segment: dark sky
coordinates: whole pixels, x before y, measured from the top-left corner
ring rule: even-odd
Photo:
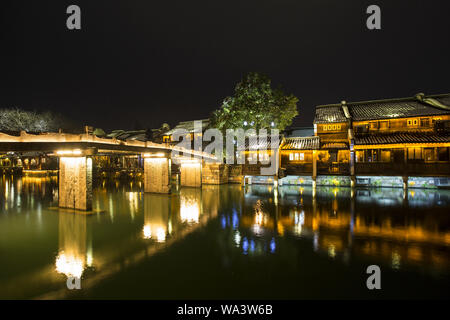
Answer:
[[[418,92],[433,93],[450,93],[450,12],[447,1],[409,1],[263,0],[172,0],[82,1],[78,0],[36,1],[2,0],[0,12],[0,108],[16,106],[32,110],[52,110],[63,114],[81,124],[89,124],[109,130],[115,128],[133,128],[137,122],[146,127],[158,127],[163,122],[174,124],[181,121],[208,117],[211,111],[219,107],[223,98],[233,93],[234,87],[245,72],[256,71],[265,73],[278,85],[299,98],[300,125],[312,125],[314,105],[349,101],[410,96]],[[82,12],[82,31],[71,31],[66,28],[66,7],[71,4],[80,5]],[[366,28],[366,9],[369,4],[378,4],[382,11],[382,30],[370,31]]]

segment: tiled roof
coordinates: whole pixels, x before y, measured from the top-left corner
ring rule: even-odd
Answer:
[[[114,131],[107,135],[107,137],[111,138],[115,138],[121,140],[132,140],[147,141],[147,131],[145,130],[125,131],[123,130],[114,130]]]
[[[349,105],[349,110],[353,120],[358,121],[381,119],[386,119],[407,117],[435,115],[450,114],[450,111],[445,110],[430,106],[420,102],[412,100],[401,101],[383,102],[357,103]]]
[[[450,95],[447,95],[447,96],[436,98],[436,100],[437,100],[445,105],[450,107]]]
[[[178,123],[173,129],[166,132],[165,135],[172,135],[175,131],[176,130],[185,130],[190,133],[193,133],[195,128],[194,129],[194,125],[196,121],[201,122],[202,130],[202,131],[206,129],[210,122],[210,120],[208,119],[201,119],[199,120],[187,121]]]
[[[283,145],[281,149],[286,150],[314,150],[319,149],[320,143],[319,137],[317,136],[313,136],[315,137],[300,137],[286,138],[286,141],[284,145]]]
[[[315,112],[315,116],[314,123],[329,123],[346,122],[347,120],[341,106],[340,105],[338,106],[335,105],[331,106],[320,106],[316,107]]]
[[[413,132],[407,133],[403,132],[403,133],[376,134],[360,136],[355,136],[355,145],[368,145],[385,144],[408,143],[446,143],[450,142],[450,133],[443,133],[439,134],[431,133],[430,134],[426,133]]]
[[[446,109],[445,106],[450,107],[450,94],[426,96],[422,94],[417,95],[409,98],[392,99],[368,101],[346,103],[351,118],[355,121],[360,121],[384,119],[423,116],[450,114],[450,110]],[[332,104],[330,105],[317,106],[314,123],[322,123],[345,122],[346,118],[341,104]],[[431,101],[434,99],[444,105],[440,107],[435,105]]]
[[[259,139],[257,136],[255,138],[249,139],[247,136],[245,139],[245,149],[241,146],[237,146],[237,150],[241,151],[246,150],[267,150],[271,149],[272,136],[267,136],[266,140],[260,137]],[[276,149],[280,145],[282,141],[282,137],[278,136],[278,142],[276,145]],[[275,140],[276,136],[274,136]]]

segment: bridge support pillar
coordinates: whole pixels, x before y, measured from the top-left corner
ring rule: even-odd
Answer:
[[[87,211],[92,209],[92,158],[84,156],[78,157],[59,157],[59,207],[68,208]]]
[[[180,165],[181,177],[180,182],[181,186],[197,187],[201,187],[202,183],[202,165],[201,161],[197,160],[183,160]]]
[[[213,184],[217,185],[227,183],[228,181],[228,168],[225,164],[215,163],[203,163],[201,173],[202,171],[202,184]]]
[[[171,159],[164,157],[144,157],[144,192],[159,193],[166,193],[166,194],[171,192],[170,180],[171,174],[170,170],[171,164]]]

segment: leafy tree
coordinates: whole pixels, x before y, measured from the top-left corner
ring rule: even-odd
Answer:
[[[257,130],[274,128],[282,130],[291,124],[294,117],[298,114],[297,107],[298,98],[292,95],[286,95],[281,88],[273,89],[271,86],[271,81],[267,76],[257,73],[249,73],[238,83],[235,89],[235,93],[233,97],[226,97],[223,101],[221,108],[213,112],[211,120],[212,126],[221,130],[240,128],[248,129],[253,128]]]

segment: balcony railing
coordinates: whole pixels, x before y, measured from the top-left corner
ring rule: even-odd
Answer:
[[[355,174],[359,175],[363,174],[376,175],[395,175],[402,176],[406,175],[411,176],[431,176],[450,175],[450,162],[416,162],[402,163],[380,162],[360,162],[355,164]]]
[[[317,173],[323,175],[348,175],[350,174],[350,170],[349,163],[333,162],[330,162],[326,163],[318,163],[317,169]]]
[[[312,163],[308,163],[304,164],[291,164],[283,166],[286,168],[285,173],[287,175],[312,175],[313,171],[313,167]]]
[[[271,166],[268,164],[263,164],[259,163],[257,164],[246,164],[242,165],[242,175],[257,176],[262,176],[262,168],[268,168]],[[275,174],[265,174],[270,176]]]

